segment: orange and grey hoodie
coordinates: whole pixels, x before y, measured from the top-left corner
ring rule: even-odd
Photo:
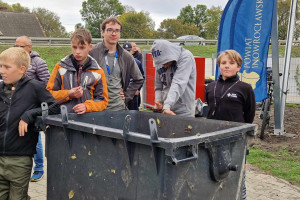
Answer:
[[[82,71],[80,78],[80,83],[78,86],[77,79],[77,75],[78,73],[75,67],[77,64],[75,59],[72,54],[66,57],[60,61],[60,63],[56,64],[53,70],[48,83],[47,88],[57,101],[60,101],[61,99],[66,98],[60,104],[66,105],[69,113],[74,113],[73,108],[76,105],[82,103],[86,106],[87,110],[86,112],[95,112],[104,110],[108,104],[108,94],[106,81],[104,71],[90,55],[87,60],[83,66]],[[76,99],[71,99],[70,97],[64,98],[67,96],[69,95],[69,90],[79,86],[83,87],[83,97]]]
[[[155,101],[160,101],[163,105],[163,109],[172,110],[176,115],[190,117],[195,117],[195,102],[196,80],[196,66],[194,58],[191,52],[166,40],[155,40],[152,47],[152,53],[154,64],[156,69],[155,80]],[[166,69],[163,65],[174,60],[172,65],[167,68]]]

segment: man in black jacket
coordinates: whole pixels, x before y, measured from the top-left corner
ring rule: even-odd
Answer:
[[[35,127],[34,123],[36,116],[41,115],[41,110],[40,106],[43,101],[50,105],[57,102],[46,89],[44,85],[37,81],[29,78],[25,76],[26,71],[30,64],[30,55],[22,48],[13,47],[3,51],[0,55],[0,72],[3,80],[0,84],[0,199],[29,199],[28,192],[28,188],[32,166],[32,157],[36,152],[36,146],[38,139],[38,132]],[[55,114],[59,113],[59,106],[56,105],[49,109],[49,114]]]
[[[131,47],[132,47],[130,52],[133,56],[135,58],[141,62],[142,64],[143,62],[143,57],[140,49],[138,49],[140,48],[136,46],[136,43],[132,42],[130,43]]]

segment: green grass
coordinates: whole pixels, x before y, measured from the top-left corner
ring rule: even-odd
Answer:
[[[289,152],[286,148],[282,148],[280,151],[275,154],[263,151],[257,147],[255,146],[250,149],[250,153],[247,157],[247,161],[252,164],[256,165],[263,170],[268,172],[275,176],[295,183],[298,185],[300,184],[300,155],[293,152]]]
[[[33,47],[33,50],[39,53],[42,59],[43,58],[45,60],[48,66],[50,72],[52,72],[53,69],[56,63],[57,63],[63,58],[67,55],[72,53],[71,48],[70,46],[58,47],[51,47],[46,46],[42,47]],[[10,47],[12,46],[4,45],[0,45],[0,52]]]
[[[49,68],[50,72],[51,72],[57,62],[58,62],[67,55],[71,53],[71,49],[69,46],[59,47],[50,47],[46,46],[42,47],[36,47],[34,46],[32,50],[37,51],[46,62]],[[216,58],[217,46],[213,45],[202,46],[196,45],[190,45],[188,46],[184,46],[184,47],[192,52],[194,56],[198,56],[207,58],[211,58],[213,53]],[[300,46],[293,46],[292,51],[292,57],[300,57]],[[285,46],[280,46],[279,49],[279,53],[283,58],[285,51]],[[5,49],[9,48],[11,46],[5,45],[0,45],[0,52],[1,52]],[[150,49],[152,45],[140,45],[139,47],[142,49]],[[271,48],[270,46],[269,53],[270,55],[271,53]]]
[[[286,105],[287,107],[300,108],[300,104],[287,103]]]
[[[40,55],[46,62],[50,71],[51,73],[55,65],[56,64],[63,58],[68,55],[72,53],[71,48],[70,46],[66,46],[64,47],[33,47],[33,50],[38,52]]]

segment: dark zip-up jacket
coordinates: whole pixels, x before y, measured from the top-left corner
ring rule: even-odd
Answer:
[[[220,74],[218,81],[212,82],[206,86],[205,94],[207,103],[208,103],[209,109],[207,119],[213,119],[230,121],[248,123],[252,123],[254,119],[255,113],[255,96],[252,87],[247,83],[240,81],[237,76],[229,78],[224,81]],[[228,90],[233,84],[236,84],[232,88]],[[223,99],[221,97],[224,95]],[[216,106],[214,105],[216,101]]]
[[[6,95],[4,91],[4,82],[0,82],[0,155],[32,155],[36,153],[36,146],[38,139],[38,130],[34,127],[34,122],[37,116],[41,114],[41,103],[46,102],[49,106],[57,101],[52,96],[46,89],[45,86],[38,81],[27,77],[23,77],[18,83],[10,99]],[[28,131],[23,137],[19,136],[18,128],[20,120],[22,120],[28,123]],[[58,114],[60,111],[59,105],[57,105],[49,109],[49,114]]]
[[[125,102],[126,104],[134,97],[136,92],[142,85],[144,80],[142,75],[133,57],[129,52],[125,50],[118,44],[117,43],[117,48],[118,52],[119,52],[117,61],[119,66],[120,66],[122,81],[122,87],[124,92],[125,98]],[[97,61],[101,68],[106,66],[101,66],[105,59],[105,57],[108,53],[108,49],[102,42],[95,45],[90,53],[91,56]],[[129,81],[131,77],[132,81]]]

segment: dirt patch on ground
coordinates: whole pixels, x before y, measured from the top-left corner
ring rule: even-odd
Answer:
[[[287,135],[292,134],[294,134],[294,137],[281,136],[277,136],[273,135],[274,131],[274,112],[272,109],[271,113],[270,128],[267,128],[265,134],[265,139],[263,140],[259,139],[260,129],[261,124],[262,120],[260,119],[259,118],[260,111],[257,111],[256,114],[254,121],[255,124],[258,124],[258,131],[257,136],[254,142],[255,144],[264,150],[268,151],[268,152],[272,153],[276,152],[280,150],[284,147],[285,148],[290,152],[292,152],[296,155],[300,155],[300,108],[286,107],[285,110],[285,114],[284,125]]]

